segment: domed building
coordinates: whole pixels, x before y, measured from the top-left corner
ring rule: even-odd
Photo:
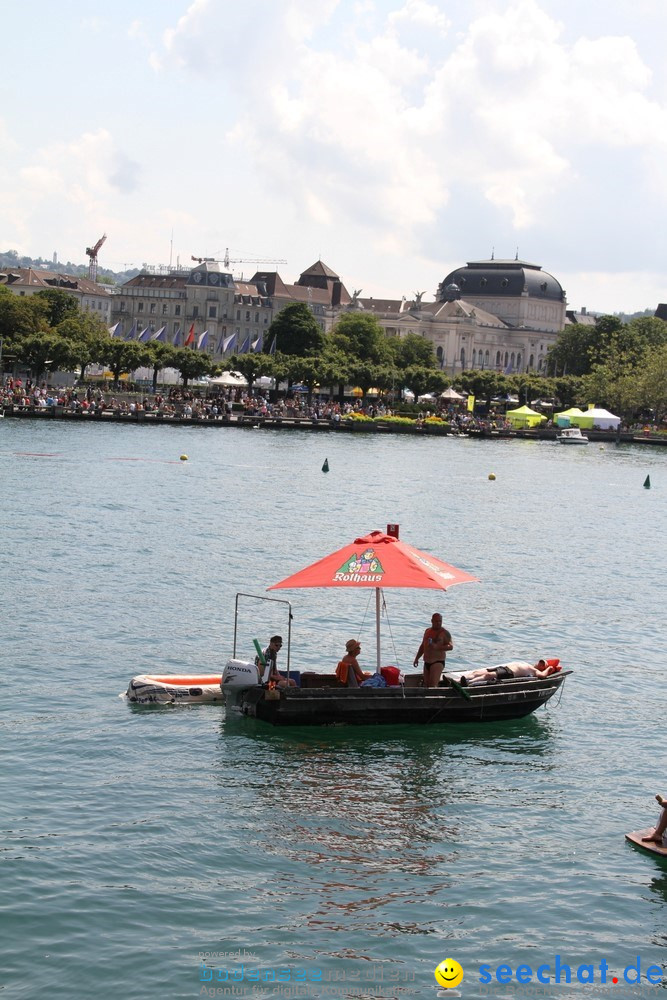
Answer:
[[[423,302],[421,292],[412,300],[359,300],[365,310],[375,314],[388,335],[403,336],[410,334],[422,335],[432,342],[441,368],[454,374],[464,369],[498,370],[509,373],[543,370],[548,349],[566,325],[566,295],[557,279],[537,265],[518,260],[492,260],[469,262],[449,273],[439,285],[435,302]]]
[[[493,259],[471,262],[450,272],[439,286],[437,296],[438,300],[443,302],[452,300],[454,286],[459,290],[458,297],[497,316],[512,328],[519,329],[528,328],[545,332],[558,333],[565,327],[566,300],[565,293],[557,279],[537,265],[516,259],[512,260],[498,260]]]

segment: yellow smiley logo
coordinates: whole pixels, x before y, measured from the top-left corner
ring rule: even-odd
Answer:
[[[435,969],[434,974],[436,981],[445,988],[452,988],[458,986],[461,982],[463,978],[463,970],[460,964],[455,960],[451,958],[446,958]]]

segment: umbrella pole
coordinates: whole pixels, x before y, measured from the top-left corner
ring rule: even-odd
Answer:
[[[376,588],[376,673],[380,675],[381,665],[381,649],[380,626],[381,588]]]

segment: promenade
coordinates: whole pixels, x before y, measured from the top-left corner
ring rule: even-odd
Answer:
[[[12,404],[3,406],[2,411],[4,418],[47,420],[61,420],[74,423],[164,425],[246,429],[250,428],[362,434],[397,434],[417,436],[448,436],[487,439],[555,441],[559,432],[557,428],[515,430],[491,427],[490,422],[481,421],[479,426],[470,426],[463,430],[449,423],[426,420],[404,420],[398,423],[390,418],[359,419],[349,415],[329,417],[248,414],[244,413],[212,413],[207,415],[137,410],[130,412],[116,409],[74,410],[58,405],[45,407]],[[586,435],[592,443],[631,444],[667,446],[667,434],[634,430],[613,431],[587,430]]]

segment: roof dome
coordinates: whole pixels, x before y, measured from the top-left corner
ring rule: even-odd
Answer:
[[[564,302],[565,294],[558,280],[538,265],[518,260],[492,260],[469,262],[464,266],[456,269],[445,277],[438,289],[438,301],[451,301],[452,286],[458,287],[461,296],[466,299],[479,296],[500,297],[517,297],[526,294],[532,298]]]

